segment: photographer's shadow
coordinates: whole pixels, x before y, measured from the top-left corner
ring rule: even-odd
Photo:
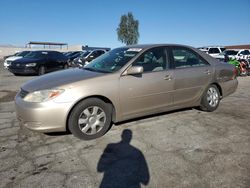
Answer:
[[[141,187],[141,184],[145,185],[149,184],[150,176],[147,164],[144,156],[142,152],[138,149],[129,144],[132,138],[132,131],[126,128],[121,135],[122,139],[120,142],[116,143],[108,144],[103,153],[98,163],[97,168],[97,172],[103,172],[104,174],[102,181],[99,188],[129,188],[134,187],[132,188],[137,188]]]

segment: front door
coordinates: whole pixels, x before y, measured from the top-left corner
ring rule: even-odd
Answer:
[[[166,51],[164,47],[156,47],[148,50],[141,55],[131,66],[141,66],[144,68],[144,72],[139,75],[128,75],[120,77],[120,95],[121,107],[124,119],[132,118],[138,115],[144,115],[159,111],[163,108],[167,106],[172,105],[173,100],[172,91],[173,93],[174,81],[170,78],[172,78],[172,71],[168,70],[168,65],[166,62]]]

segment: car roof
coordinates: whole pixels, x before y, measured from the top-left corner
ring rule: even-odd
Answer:
[[[169,46],[176,46],[181,47],[194,48],[192,47],[187,45],[175,44],[138,44],[136,45],[132,45],[124,46],[122,47],[133,48],[138,48],[145,49],[154,47]]]
[[[250,49],[232,49],[230,50],[241,51],[248,50]]]
[[[214,62],[215,60],[214,58],[202,51],[194,47],[186,45],[176,44],[141,44],[137,45],[133,45],[123,46],[125,48],[141,48],[143,51],[153,47],[159,47],[164,46],[162,47],[166,46],[169,47],[167,46],[183,47],[188,48],[193,50],[204,58],[208,61],[210,62]]]
[[[61,52],[53,50],[35,50],[31,52],[57,52],[61,53]]]
[[[203,47],[199,47],[202,48],[226,48],[223,46],[205,46]]]

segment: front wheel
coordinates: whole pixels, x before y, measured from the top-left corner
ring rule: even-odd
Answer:
[[[220,101],[220,93],[216,85],[213,84],[209,86],[205,91],[203,95],[201,100],[201,104],[200,106],[201,110],[211,112],[215,110],[216,110],[219,105]]]
[[[38,75],[42,75],[45,74],[45,67],[44,66],[40,66],[38,70]]]
[[[109,129],[111,125],[111,119],[112,109],[110,104],[108,104],[101,100],[97,98],[90,98],[80,102],[80,103],[75,106],[70,114],[68,121],[68,127],[72,134],[77,137],[81,139],[86,140],[94,139],[100,137],[106,133]]]

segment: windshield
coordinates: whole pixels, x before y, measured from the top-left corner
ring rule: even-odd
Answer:
[[[84,67],[84,69],[86,69],[92,71],[100,72],[111,73],[115,72],[119,70],[129,61],[138,54],[141,50],[142,49],[134,48],[118,48],[103,54],[105,55],[100,56]]]
[[[31,52],[24,56],[26,58],[39,58],[44,57],[48,55],[48,52],[34,51],[32,52]]]
[[[83,52],[80,56],[81,57],[85,57],[89,54],[90,54],[91,51],[87,51]]]
[[[237,55],[238,51],[232,50],[225,50],[223,53],[226,55]]]
[[[23,51],[19,53],[18,56],[22,56],[23,57],[29,53],[31,52],[28,51]]]

